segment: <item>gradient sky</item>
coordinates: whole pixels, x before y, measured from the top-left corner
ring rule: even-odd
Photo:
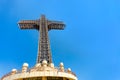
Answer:
[[[9,72],[14,68],[18,69],[19,71],[21,68],[23,63],[25,62],[29,63],[29,67],[31,67],[35,65],[36,61],[38,42],[38,31],[34,30],[20,30],[17,24],[19,20],[27,19],[36,20],[34,19],[39,19],[41,14],[45,14],[48,19],[51,20],[58,20],[62,21],[66,24],[66,28],[62,31],[52,30],[49,32],[49,36],[51,45],[53,61],[56,67],[57,66],[58,66],[60,62],[64,62],[65,68],[71,68],[73,72],[75,72],[79,79],[80,80],[120,80],[120,1],[118,0],[0,0],[0,77],[5,74]]]

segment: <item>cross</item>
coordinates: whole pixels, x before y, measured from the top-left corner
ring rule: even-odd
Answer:
[[[43,60],[47,60],[48,63],[52,63],[52,59],[51,55],[50,44],[48,36],[48,31],[49,31],[53,29],[59,30],[63,30],[65,26],[65,24],[63,22],[59,21],[55,21],[47,20],[45,16],[46,15],[41,15],[41,18],[37,20],[23,20],[19,21],[19,24],[18,22],[20,29],[35,29],[39,31],[39,35],[40,39],[39,37],[38,49],[37,62],[38,63],[42,63]]]

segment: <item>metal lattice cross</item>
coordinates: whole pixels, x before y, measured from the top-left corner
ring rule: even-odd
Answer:
[[[63,30],[65,26],[65,24],[63,22],[59,21],[55,21],[47,20],[43,14],[40,19],[36,20],[23,20],[18,23],[21,29],[34,29],[39,30],[40,36],[38,47],[37,64],[38,63],[42,63],[42,62],[44,59],[47,60],[48,63],[52,63],[52,59],[51,54],[50,45],[48,35],[48,31],[54,29]]]

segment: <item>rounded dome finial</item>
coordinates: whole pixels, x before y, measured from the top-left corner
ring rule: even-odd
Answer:
[[[12,75],[17,73],[17,69],[12,69],[11,73]]]
[[[48,64],[50,65],[50,67],[54,68],[54,64],[52,63]]]
[[[18,70],[16,69],[12,69],[12,72],[16,72]]]
[[[42,63],[43,65],[47,65],[47,61],[45,60],[43,60]]]
[[[68,68],[68,72],[71,72],[71,68]]]
[[[64,65],[62,61],[60,64],[60,67],[63,67]]]
[[[24,63],[23,66],[28,67],[29,66],[28,63]]]

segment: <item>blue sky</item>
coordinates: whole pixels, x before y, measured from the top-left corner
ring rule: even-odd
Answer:
[[[22,66],[23,63],[25,62],[29,63],[30,68],[31,67],[35,65],[36,61],[38,42],[38,31],[34,30],[20,30],[17,24],[18,20],[29,19],[33,20],[35,19],[39,19],[41,14],[45,14],[48,19],[51,20],[59,20],[63,21],[67,25],[66,26],[65,30],[61,31],[53,30],[49,32],[49,36],[51,45],[53,61],[54,62],[56,66],[58,66],[60,62],[64,62],[65,68],[71,68],[73,72],[75,72],[79,80],[120,80],[120,1],[118,0],[0,0],[0,77],[6,73],[10,72],[12,70],[11,69],[15,68],[20,70]]]

